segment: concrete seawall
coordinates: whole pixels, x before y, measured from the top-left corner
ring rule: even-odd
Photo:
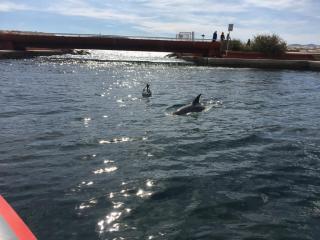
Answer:
[[[316,71],[320,71],[320,61],[309,61],[309,66],[310,70]]]
[[[201,57],[197,58],[191,57],[183,57],[184,60],[193,62],[197,65],[206,66],[222,67],[245,68],[249,68],[272,69],[282,69],[299,70],[303,70],[320,71],[320,61],[296,60],[287,60],[265,59],[250,59],[228,58],[207,58]]]

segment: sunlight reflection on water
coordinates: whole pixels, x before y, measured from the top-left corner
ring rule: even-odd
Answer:
[[[118,168],[115,166],[113,166],[111,167],[98,169],[98,170],[93,171],[94,174],[97,174],[108,173],[116,171]]]

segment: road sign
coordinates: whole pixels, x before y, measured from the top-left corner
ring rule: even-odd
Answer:
[[[228,31],[233,31],[233,28],[234,24],[229,24],[228,29]]]

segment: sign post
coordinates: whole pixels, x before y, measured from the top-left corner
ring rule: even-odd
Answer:
[[[230,38],[231,40],[230,36],[230,32],[234,30],[233,29],[234,24],[229,24],[228,27],[227,42],[227,44],[226,57],[228,53],[229,44]]]

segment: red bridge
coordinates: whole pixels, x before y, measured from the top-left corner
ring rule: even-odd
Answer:
[[[11,50],[24,50],[30,48],[57,49],[90,49],[113,50],[140,51],[168,52],[181,53],[190,53],[196,55],[210,57],[221,57],[220,42],[213,42],[206,40],[196,40],[196,41],[165,38],[145,38],[120,36],[100,35],[86,35],[64,34],[35,33],[23,32],[0,32],[0,49]]]

